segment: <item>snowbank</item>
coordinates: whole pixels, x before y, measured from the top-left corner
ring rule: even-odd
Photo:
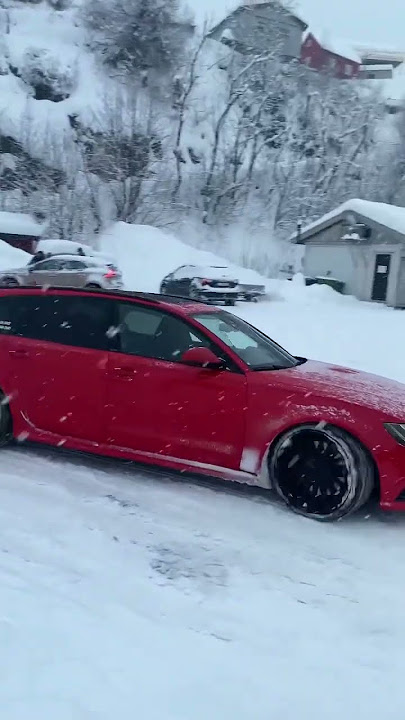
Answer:
[[[10,268],[20,267],[25,266],[28,262],[31,256],[27,253],[22,250],[13,247],[8,244],[2,240],[0,240],[0,271],[6,270]]]
[[[143,225],[134,225],[118,222],[112,226],[98,238],[98,247],[101,252],[113,254],[123,274],[125,284],[129,289],[147,292],[158,292],[160,283],[164,276],[183,264],[227,266],[239,281],[268,285],[268,279],[264,278],[254,271],[238,267],[230,263],[225,259],[210,252],[197,249],[183,243],[172,234],[154,227]]]

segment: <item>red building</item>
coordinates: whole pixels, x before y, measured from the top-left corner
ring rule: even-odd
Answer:
[[[312,33],[308,33],[302,44],[301,51],[301,62],[313,70],[328,72],[335,77],[341,79],[348,79],[358,77],[361,65],[361,59],[357,57],[354,51],[340,43],[320,42]]]

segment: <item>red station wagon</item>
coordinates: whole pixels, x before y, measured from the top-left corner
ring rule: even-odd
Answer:
[[[294,357],[254,327],[224,310],[185,299],[117,291],[14,289],[0,289],[0,442],[31,441],[135,461],[186,472],[194,472],[271,488],[296,512],[321,520],[334,520],[360,508],[376,490],[383,508],[405,510],[405,385],[356,371]]]

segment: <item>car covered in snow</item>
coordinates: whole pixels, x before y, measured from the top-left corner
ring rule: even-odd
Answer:
[[[226,266],[210,266],[182,265],[173,272],[167,275],[161,282],[160,289],[161,294],[192,298],[196,300],[203,300],[206,302],[223,302],[227,305],[234,305],[239,297],[239,279],[234,276]]]
[[[55,255],[42,259],[39,252],[25,266],[0,272],[0,287],[39,286],[81,287],[110,289],[123,287],[122,274],[115,264],[100,257],[90,257],[74,255]]]
[[[379,497],[381,508],[405,511],[405,385],[351,369],[295,357],[252,325],[216,306],[168,296],[126,292],[64,289],[12,288],[0,290],[0,444],[26,440],[150,464],[167,469],[217,477],[272,489],[292,510],[309,518],[334,521],[361,508],[374,493]]]

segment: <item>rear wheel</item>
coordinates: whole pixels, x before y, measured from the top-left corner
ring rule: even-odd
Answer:
[[[2,283],[1,283],[3,287],[18,287],[19,285],[18,281],[14,278],[10,277],[7,277],[3,279]]]
[[[88,283],[85,287],[88,289],[101,289],[101,286],[99,284],[95,283]]]
[[[12,437],[12,423],[8,400],[0,390],[0,447],[4,446],[10,442]]]
[[[201,300],[201,296],[198,291],[195,287],[191,286],[189,292],[189,297],[194,300],[199,301]]]
[[[225,301],[225,305],[228,306],[235,306],[236,302],[235,299],[228,299],[226,300]]]
[[[317,520],[326,521],[336,520],[357,510],[369,499],[375,483],[375,472],[373,463],[367,452],[357,440],[343,430],[330,426],[321,427],[310,425],[304,425],[290,430],[277,442],[269,458],[269,466],[271,481],[276,492],[294,512]]]

